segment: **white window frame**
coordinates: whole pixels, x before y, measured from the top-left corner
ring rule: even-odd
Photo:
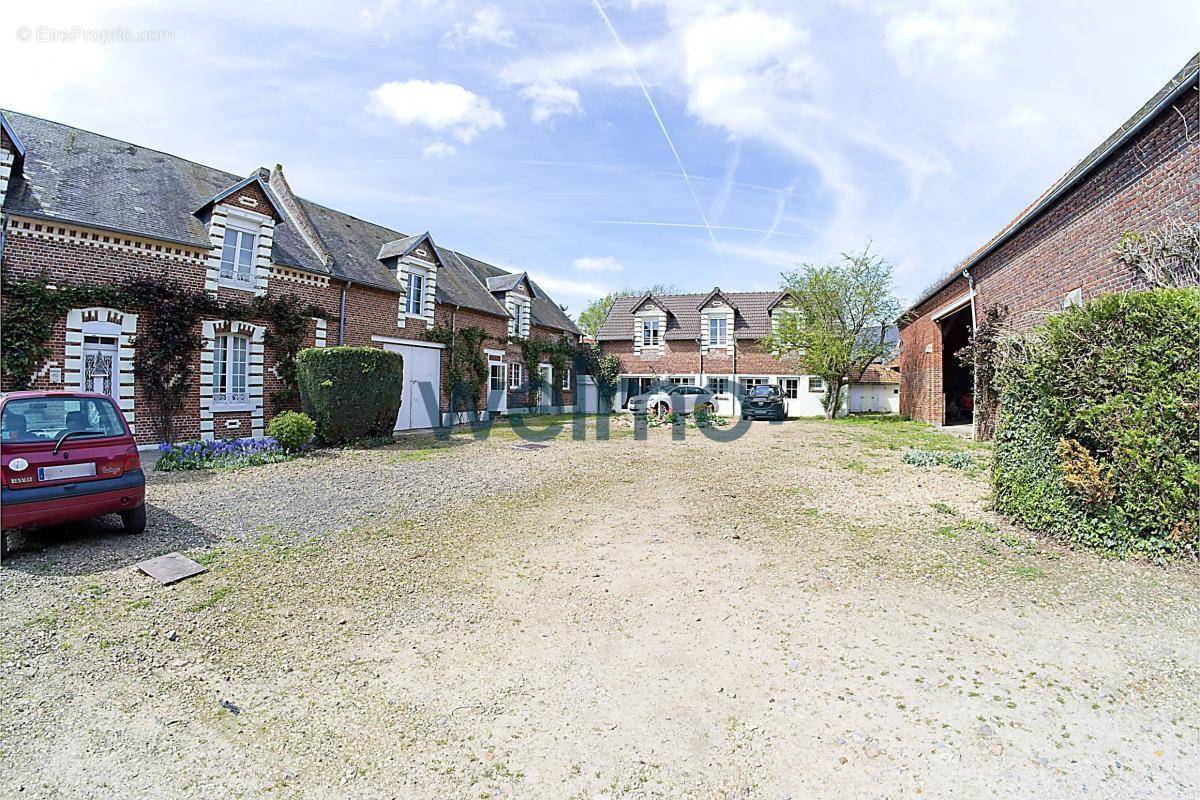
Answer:
[[[769,385],[769,378],[761,376],[744,376],[738,379],[743,396],[748,396],[753,387],[761,385]]]
[[[524,369],[523,364],[519,362],[509,362],[508,383],[509,389],[518,389],[523,385],[524,381],[523,373]]]
[[[822,377],[816,376],[809,376],[807,380],[807,390],[811,393],[817,393],[824,392],[826,389],[825,384]]]
[[[250,392],[250,351],[251,343],[249,337],[232,333],[222,333],[215,337],[213,346],[212,411],[242,411],[251,409]],[[238,342],[243,344],[241,365],[242,369],[242,391],[238,392],[234,389],[238,375],[235,369]]]
[[[488,359],[489,371],[489,381],[488,388],[489,392],[506,390],[508,383],[508,366],[504,361],[502,357],[489,355]],[[496,369],[500,368],[500,386],[496,386]]]
[[[561,387],[562,391],[567,391],[571,390],[571,378],[572,368],[568,366],[564,369]]]
[[[254,290],[255,282],[259,228],[250,222],[234,221],[231,217],[226,224],[222,245],[218,276],[218,285],[230,288]],[[249,243],[250,262],[248,266],[248,272],[244,277],[239,274],[238,254],[245,249],[243,242],[248,236]],[[226,249],[230,247],[228,238],[231,233],[235,234],[233,246],[232,274],[226,276]]]
[[[522,324],[522,318],[523,306],[518,302],[513,305],[511,312],[512,317],[510,321],[510,335],[517,336],[521,336]]]
[[[670,379],[671,384],[678,386],[682,385],[691,386],[695,385],[693,376],[672,376]]]
[[[710,316],[708,319],[709,337],[708,344],[711,347],[726,347],[728,344],[728,319],[724,316]]]
[[[406,316],[424,318],[425,294],[427,290],[428,276],[424,270],[409,269],[404,271],[406,276],[405,283],[406,295],[404,308]],[[412,291],[415,280],[420,282],[420,289],[416,292]]]
[[[800,395],[800,378],[796,377],[783,377],[779,379],[780,389],[783,396],[788,399],[799,399]]]
[[[706,389],[715,395],[725,394],[729,394],[729,385],[730,379],[725,377],[708,377],[706,383]]]
[[[642,347],[658,347],[661,341],[660,320],[657,318],[642,320]]]

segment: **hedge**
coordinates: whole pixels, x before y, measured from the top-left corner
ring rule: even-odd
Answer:
[[[1106,296],[1047,319],[1007,360],[1002,370],[992,478],[997,509],[1027,526],[1121,555],[1140,553],[1158,560],[1200,554],[1200,417],[1196,408],[1200,387],[1200,289],[1156,289],[1150,291]]]
[[[326,444],[340,444],[371,436],[387,435],[393,431],[401,401],[403,382],[403,359],[400,354],[373,348],[347,347],[308,348],[297,353],[296,362],[301,404],[304,411],[316,424],[317,439]]]

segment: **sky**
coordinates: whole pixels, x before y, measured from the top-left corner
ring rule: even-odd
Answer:
[[[540,2],[246,0],[43,2],[6,5],[0,30],[0,107],[42,116],[242,174],[280,163],[300,196],[409,234],[429,230],[438,243],[532,277],[574,314],[605,292],[663,283],[687,291],[776,289],[784,271],[870,246],[895,266],[897,295],[909,301],[992,235],[1133,113],[1175,73],[1200,46],[1200,4],[1192,0],[1141,0],[1134,15],[1128,2],[1027,0],[835,0],[816,2],[648,0]]]

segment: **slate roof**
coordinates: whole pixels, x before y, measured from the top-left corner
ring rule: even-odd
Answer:
[[[206,222],[194,212],[247,178],[154,150],[36,117],[0,109],[0,118],[26,149],[22,169],[9,186],[3,209],[30,217],[69,222],[206,249],[211,249]],[[287,218],[276,226],[272,257],[276,263],[399,293],[404,289],[380,258],[400,255],[425,235],[411,236],[298,197],[301,206],[333,259],[327,266]],[[501,316],[509,315],[486,287],[487,278],[511,275],[507,271],[437,246],[442,262],[436,286],[436,302],[448,303]],[[532,321],[545,326],[577,333],[578,329],[541,288],[535,287]]]
[[[776,291],[768,292],[724,292],[720,293],[735,307],[734,328],[734,339],[759,339],[771,332],[768,309],[781,293]],[[694,340],[700,337],[701,305],[713,292],[700,294],[652,295],[649,299],[667,312],[667,327],[664,335],[667,340]],[[631,339],[634,334],[633,308],[645,299],[645,295],[618,297],[596,337],[598,341]]]
[[[530,318],[532,323],[543,326],[576,334],[582,333],[571,319],[535,281],[528,279],[534,294],[531,298]],[[505,270],[461,253],[454,253],[467,268],[472,271],[481,283],[486,284],[489,278],[512,275]]]
[[[1152,118],[1159,107],[1189,87],[1195,87],[1200,70],[1200,52],[1192,56],[1188,63],[1132,116],[1105,140],[1043,193],[987,242],[946,274],[929,288],[900,315],[901,319],[958,278],[964,270],[968,269],[1038,216],[1056,195],[1067,190],[1106,160],[1110,150],[1133,134]]]
[[[498,275],[486,278],[486,283],[487,287],[490,292],[507,292],[513,290],[526,276],[524,272],[512,274]]]

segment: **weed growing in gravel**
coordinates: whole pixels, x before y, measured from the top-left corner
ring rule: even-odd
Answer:
[[[956,516],[956,512],[952,507],[945,503],[941,502],[934,502],[931,507],[936,511],[951,516]]]

